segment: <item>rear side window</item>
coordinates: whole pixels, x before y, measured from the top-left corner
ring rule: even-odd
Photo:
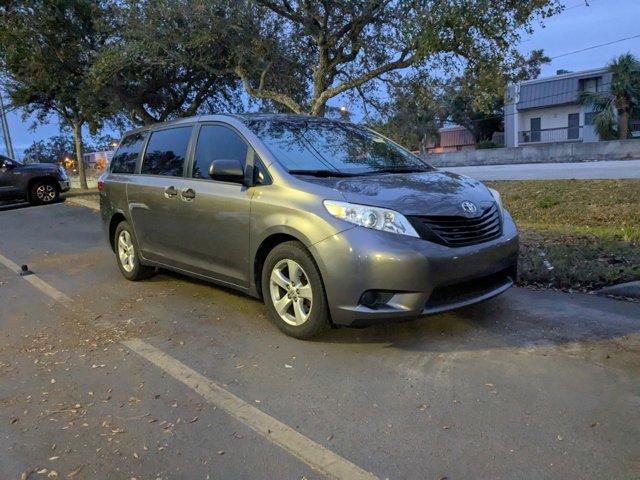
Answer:
[[[210,179],[209,173],[209,167],[212,161],[223,159],[227,160],[232,159],[240,161],[243,166],[245,166],[248,147],[242,138],[232,129],[221,125],[204,125],[201,129],[198,138],[192,176],[194,178],[199,178]]]
[[[119,146],[111,161],[111,173],[122,173],[131,174],[135,172],[136,163],[144,141],[145,136],[145,132],[141,132],[124,137]]]
[[[157,131],[152,133],[147,146],[142,166],[141,173],[146,174],[168,176],[182,176],[192,127],[188,126]]]

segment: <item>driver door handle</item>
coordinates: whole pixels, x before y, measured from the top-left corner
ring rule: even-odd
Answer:
[[[196,193],[194,189],[190,188],[188,188],[180,193],[183,200],[192,200],[196,197]]]
[[[176,197],[178,193],[177,189],[173,186],[168,186],[170,187],[165,188],[164,193],[166,198],[171,198]]]

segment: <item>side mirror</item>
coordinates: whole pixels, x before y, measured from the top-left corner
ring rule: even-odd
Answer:
[[[216,180],[236,183],[245,184],[245,175],[243,167],[240,161],[235,159],[218,159],[211,162],[208,173],[211,179]]]
[[[0,162],[0,168],[7,170],[10,170],[14,168],[15,166],[15,165],[12,161],[8,160],[3,161],[5,162]]]

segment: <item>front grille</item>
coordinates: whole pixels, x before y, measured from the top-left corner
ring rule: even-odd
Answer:
[[[482,213],[479,217],[471,218],[460,216],[408,216],[409,220],[421,238],[437,243],[454,247],[473,245],[491,240],[500,236],[502,232],[502,226],[499,211],[494,203],[490,206],[484,208]]]

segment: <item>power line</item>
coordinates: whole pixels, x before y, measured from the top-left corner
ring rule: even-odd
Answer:
[[[610,45],[632,39],[640,37],[640,33],[632,36],[627,37],[604,43],[588,47],[570,52],[565,53],[551,57],[550,58],[551,60],[571,55],[598,48]]]

